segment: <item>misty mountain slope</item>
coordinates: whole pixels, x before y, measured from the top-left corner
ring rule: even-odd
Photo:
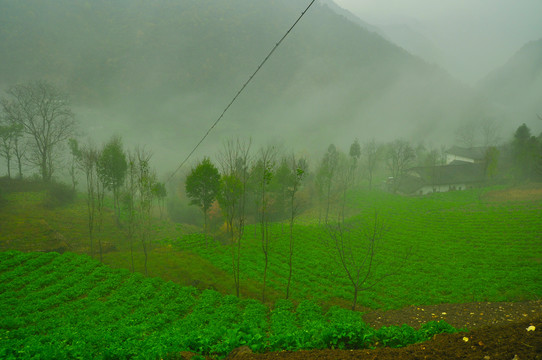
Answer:
[[[99,138],[116,132],[132,138],[134,142],[145,142],[158,153],[184,153],[195,143],[194,139],[203,134],[262,60],[309,3],[299,0],[229,0],[137,1],[29,0],[24,2],[9,0],[0,3],[0,87],[27,80],[45,78],[66,87],[73,99],[85,132]],[[225,136],[251,136],[256,140],[295,141],[296,146],[306,150],[323,149],[331,142],[375,137],[385,140],[395,137],[422,138],[429,136],[437,142],[454,130],[458,119],[479,116],[480,105],[472,112],[473,92],[455,82],[441,69],[429,65],[379,36],[338,14],[325,4],[316,3],[257,75],[208,140],[209,146],[217,146]]]
[[[406,25],[402,24],[400,25],[395,25],[381,26],[382,30],[383,36],[399,46],[404,48],[411,53],[422,58],[428,62],[438,64],[445,63],[444,56],[441,51],[435,43],[419,32]]]
[[[515,54],[510,59],[507,63],[500,68],[492,72],[478,83],[478,88],[491,99],[510,112],[510,116],[514,117],[519,124],[523,122],[529,123],[536,118],[535,113],[542,114],[542,39],[530,42],[525,45]]]

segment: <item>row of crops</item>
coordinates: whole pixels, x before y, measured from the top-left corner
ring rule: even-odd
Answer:
[[[383,193],[352,193],[350,205],[359,209],[362,214],[346,220],[354,229],[345,236],[359,247],[364,241],[363,229],[370,227],[375,210],[388,229],[379,245],[375,259],[379,266],[374,273],[374,279],[393,270],[406,254],[411,254],[396,275],[387,278],[361,294],[361,305],[372,308],[398,308],[409,305],[480,301],[513,301],[540,298],[542,294],[542,260],[542,202],[486,203],[479,201],[478,189],[418,198],[405,198]],[[294,226],[295,242],[293,288],[293,299],[311,298],[320,302],[336,298],[352,300],[352,288],[336,256],[336,250],[326,228],[314,222],[300,220],[302,224]],[[278,291],[285,291],[288,276],[289,230],[284,224],[273,224],[270,228],[271,239],[270,252],[269,285]],[[251,226],[246,229],[242,245],[241,266],[241,279],[263,279],[263,256],[256,229]],[[183,249],[190,249],[227,272],[231,272],[231,253],[226,245],[203,246],[197,241],[201,235],[193,234],[170,241]]]
[[[147,278],[137,273],[133,274],[125,270],[113,270],[84,255],[48,253],[24,253],[12,251],[0,253],[0,359],[148,359],[165,358],[181,351],[191,351],[203,354],[226,355],[234,348],[245,345],[258,352],[284,349],[345,348],[368,348],[377,343],[397,347],[429,339],[436,333],[457,331],[445,322],[430,322],[417,331],[408,326],[373,329],[363,323],[360,313],[334,307],[325,312],[313,302],[304,301],[295,307],[290,301],[281,300],[271,309],[254,300],[225,296],[209,289],[200,293],[191,287],[184,287],[155,278]]]

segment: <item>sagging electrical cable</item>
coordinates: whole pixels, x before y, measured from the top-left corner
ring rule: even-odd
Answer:
[[[309,4],[293,24],[282,37],[274,46],[271,50],[244,84],[224,109],[220,115],[206,132],[204,135],[190,152],[187,156],[170,176],[166,182],[169,182],[174,176],[183,166],[190,158],[197,149],[210,133],[222,119],[228,110],[237,99],[251,81],[260,70],[275,51],[294,28],[305,14],[309,10],[316,0],[312,0]]]

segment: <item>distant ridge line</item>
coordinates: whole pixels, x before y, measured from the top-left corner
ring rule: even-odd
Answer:
[[[167,184],[190,158],[200,145],[221,120],[225,114],[255,76],[284,40],[298,23],[305,14],[312,6],[317,0],[312,0],[309,4],[293,24],[276,44],[263,60],[258,66],[257,68],[243,85],[230,102],[224,109],[220,115],[206,132],[204,135],[190,152],[187,156],[170,176],[166,182]]]

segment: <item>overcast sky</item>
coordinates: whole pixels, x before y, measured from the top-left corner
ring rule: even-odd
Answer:
[[[343,0],[334,0],[338,5],[349,10],[365,21],[374,25],[389,25],[406,24],[432,41],[445,56],[447,63],[442,65],[453,75],[469,83],[473,83],[497,67],[502,65],[522,46],[529,41],[542,38],[542,0]]]

